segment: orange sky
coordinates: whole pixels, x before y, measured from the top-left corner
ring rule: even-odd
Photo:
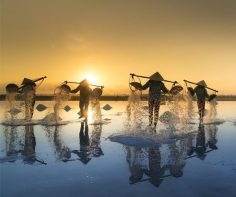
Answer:
[[[102,0],[0,0],[1,4],[0,81],[0,92],[3,93],[5,84],[13,82],[19,84],[24,77],[35,78],[47,75],[47,79],[38,89],[40,93],[53,93],[54,87],[65,80],[80,81],[87,75],[95,75],[97,84],[105,85],[105,94],[120,94],[128,92],[128,80],[130,72],[148,76],[157,71],[161,73],[165,79],[181,81],[187,79],[194,81],[205,80],[209,86],[219,90],[221,94],[236,94],[236,65],[236,38],[236,1],[232,0],[172,0],[168,1],[162,0],[122,0],[116,1]]]

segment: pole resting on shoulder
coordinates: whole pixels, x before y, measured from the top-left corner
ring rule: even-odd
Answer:
[[[64,81],[65,84],[69,83],[73,84],[77,84],[80,85],[82,83],[78,82]],[[105,87],[103,86],[92,84],[90,83],[89,85],[91,86],[98,87],[103,89]]]
[[[133,73],[130,73],[130,74],[132,77],[133,79],[134,76],[142,78],[150,79],[150,77],[145,76],[137,75]],[[172,83],[174,85],[179,83],[177,81],[163,80],[161,81]]]
[[[34,82],[34,83],[45,79],[46,78],[48,77],[46,76],[39,78],[31,81]],[[26,86],[27,85],[22,85],[22,86],[18,88],[18,91]]]
[[[200,85],[198,84],[197,83],[186,80],[182,80],[187,84],[188,83],[196,85]],[[205,88],[213,91],[217,93],[219,91],[217,90],[213,89],[209,87],[205,87]]]

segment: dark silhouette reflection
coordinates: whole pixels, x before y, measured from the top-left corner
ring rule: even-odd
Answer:
[[[37,162],[35,150],[36,146],[36,141],[34,133],[34,127],[31,125],[28,126],[25,126],[25,141],[24,148],[22,152],[22,156],[23,155],[25,156],[24,161],[24,162],[28,164],[33,164],[36,160]]]
[[[216,139],[217,131],[217,126],[213,124],[205,125],[200,124],[198,128],[198,132],[196,138],[196,145],[191,148],[188,153],[188,158],[196,157],[202,160],[203,160],[206,158],[207,154],[208,153],[214,150],[218,149],[217,145],[217,137]],[[206,132],[207,134],[207,138],[209,139],[206,139]],[[196,153],[195,155],[193,154]]]
[[[167,144],[162,144],[150,147],[143,147],[125,146],[126,152],[127,153],[126,158],[128,165],[130,173],[129,182],[131,184],[139,183],[149,181],[154,187],[159,187],[165,179],[172,177],[177,178],[181,178],[184,174],[184,168],[186,165],[188,159],[195,157],[204,160],[207,154],[208,153],[219,148],[216,146],[217,140],[217,129],[216,125],[199,125],[197,134],[192,133],[185,135],[185,136],[170,142]]]
[[[97,99],[91,101],[92,116],[93,124],[91,125],[92,131],[91,136],[89,136],[89,128],[87,122],[87,121],[81,123],[80,134],[79,132],[80,144],[80,150],[73,150],[72,152],[76,154],[80,159],[81,162],[86,165],[87,164],[91,161],[92,157],[99,157],[104,154],[100,145],[101,141],[100,140],[102,132],[102,117],[101,112],[100,103]]]
[[[80,146],[80,150],[73,150],[72,152],[76,154],[80,159],[80,160],[83,164],[87,164],[91,159],[90,143],[88,126],[87,122],[81,122],[80,133],[79,132]]]
[[[31,164],[29,165],[38,164],[46,164],[45,162],[37,158],[35,150],[36,146],[36,141],[34,133],[34,129],[33,125],[26,125],[28,126],[24,126],[24,139],[19,140],[18,137],[17,133],[19,130],[17,132],[16,127],[10,127],[10,130],[7,129],[7,126],[5,130],[5,135],[6,141],[5,139],[6,145],[6,157],[0,158],[0,163],[7,162],[14,162],[18,160],[22,160],[25,164]]]
[[[166,166],[161,167],[161,154],[159,148],[160,147],[151,147],[153,148],[149,148],[148,152],[149,166],[149,170],[145,170],[145,174],[149,177],[150,177],[149,181],[156,187],[159,187],[163,180],[163,178],[166,168]]]
[[[195,151],[199,159],[200,158],[202,160],[204,160],[206,156],[205,152],[207,148],[206,143],[205,133],[205,129],[204,125],[199,125],[199,129],[196,139],[196,144]]]
[[[128,163],[131,175],[129,179],[130,184],[135,184],[135,183],[148,181],[153,185],[158,188],[166,176],[165,173],[166,168],[167,170],[167,166],[163,165],[161,165],[161,154],[158,146],[156,147],[145,148],[135,147],[131,147],[127,146],[126,148],[127,152],[127,157],[126,159]]]

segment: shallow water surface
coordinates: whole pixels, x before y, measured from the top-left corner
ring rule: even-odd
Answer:
[[[86,196],[206,196],[236,196],[236,159],[235,155],[236,147],[236,102],[219,102],[217,108],[217,120],[211,124],[198,125],[196,117],[186,130],[179,129],[173,130],[168,129],[159,121],[157,130],[147,127],[148,121],[146,109],[146,102],[142,102],[141,118],[138,114],[130,115],[127,111],[127,102],[107,102],[103,101],[99,105],[90,107],[88,125],[78,120],[78,102],[69,102],[65,104],[73,108],[67,112],[62,108],[60,115],[65,124],[60,125],[40,124],[40,120],[52,112],[52,102],[37,102],[36,106],[41,103],[48,108],[40,112],[35,109],[33,120],[34,124],[24,124],[23,120],[20,124],[14,126],[0,124],[0,170],[1,174],[0,183],[1,196],[7,197],[16,196]],[[0,102],[0,123],[9,122],[9,114],[6,110],[6,102]],[[101,108],[108,103],[113,109],[105,111]],[[14,119],[22,119],[24,114],[20,112],[15,115]],[[162,104],[160,114],[167,110],[167,106]]]

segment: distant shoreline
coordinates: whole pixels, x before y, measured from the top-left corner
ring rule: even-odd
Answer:
[[[98,100],[105,101],[127,101],[129,96],[130,95],[104,95]],[[218,97],[217,95],[217,100],[220,101],[236,101],[236,95],[219,95]],[[52,95],[40,95],[40,94],[36,96],[36,100],[39,101],[49,101],[54,100],[54,96]],[[79,100],[79,96],[72,96],[70,99],[70,101],[77,101]],[[4,94],[0,94],[0,101],[4,101],[6,97],[6,95]],[[141,99],[143,100],[147,100],[148,96],[146,95],[142,95]],[[17,100],[21,100],[20,97],[17,97]]]

